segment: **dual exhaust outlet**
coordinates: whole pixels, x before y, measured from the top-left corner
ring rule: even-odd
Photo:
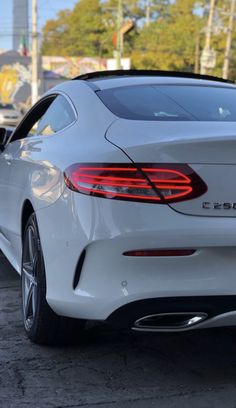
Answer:
[[[190,328],[193,326],[197,325],[203,321],[208,318],[208,314],[204,312],[177,312],[175,313],[163,313],[148,315],[138,319],[134,323],[132,329],[138,331],[179,331]]]

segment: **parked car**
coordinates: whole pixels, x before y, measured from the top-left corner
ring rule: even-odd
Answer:
[[[45,94],[27,114],[8,140],[1,133],[0,178],[0,237],[1,249],[22,278],[22,306],[24,327],[29,338],[36,343],[51,345],[66,334],[81,335],[87,320],[101,321],[139,331],[178,331],[236,325],[236,197],[235,192],[236,182],[236,86],[232,83],[212,77],[188,74],[148,71],[117,71],[88,74],[59,85]]]
[[[20,111],[12,104],[6,104],[0,103],[0,125],[5,125],[14,126],[18,125],[22,117],[22,115]]]

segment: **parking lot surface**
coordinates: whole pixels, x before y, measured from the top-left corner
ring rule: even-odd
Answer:
[[[127,332],[117,332],[105,326],[91,327],[80,343],[59,347],[40,347],[27,340],[22,327],[20,309],[20,280],[17,274],[9,265],[5,258],[0,253],[0,326],[1,330],[0,341],[0,408],[46,407],[58,407],[140,408],[153,407],[164,408],[187,407],[195,408],[236,407],[236,332],[228,329],[209,331],[197,331],[185,334],[151,334]]]

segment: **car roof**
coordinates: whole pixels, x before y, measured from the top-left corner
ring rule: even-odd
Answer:
[[[160,84],[175,84],[196,85],[219,86],[233,86],[234,82],[213,76],[196,74],[185,72],[164,71],[150,70],[114,70],[112,71],[104,71],[94,72],[78,76],[73,80],[78,80],[85,81],[89,86],[95,90],[102,90],[117,87],[137,85]]]

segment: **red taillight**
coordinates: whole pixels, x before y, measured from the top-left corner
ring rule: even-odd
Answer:
[[[138,164],[137,167],[131,164],[74,164],[66,169],[64,174],[66,186],[73,190],[84,194],[115,199],[157,203],[164,203],[181,201],[197,197],[203,194],[207,189],[206,185],[200,178],[188,165],[182,164]]]

